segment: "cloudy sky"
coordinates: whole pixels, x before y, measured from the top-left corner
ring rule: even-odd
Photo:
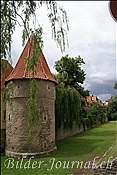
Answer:
[[[69,46],[64,53],[61,53],[59,48],[57,48],[56,43],[52,40],[51,27],[47,17],[47,12],[45,7],[41,8],[37,13],[38,20],[43,28],[44,33],[43,37],[44,41],[44,45],[43,52],[47,60],[49,66],[51,70],[51,72],[55,73],[54,64],[55,66],[55,61],[59,60],[63,56],[67,54],[72,57],[81,56],[86,63],[82,67],[86,74],[86,78],[83,87],[89,90],[91,95],[97,95],[100,100],[104,101],[117,93],[116,90],[113,89],[115,81],[117,80],[117,72],[116,67],[117,63],[116,52],[117,48],[116,41],[116,35],[117,25],[110,14],[109,9],[109,2],[107,1],[56,1],[59,5],[63,6],[67,13],[69,20],[69,31],[68,35],[69,41]],[[22,36],[21,29],[17,25],[15,33],[13,37],[12,52],[13,65],[14,67],[22,51],[22,43],[21,34]]]

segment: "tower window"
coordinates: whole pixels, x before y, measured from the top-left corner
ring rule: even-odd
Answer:
[[[45,142],[44,144],[44,148],[47,148],[47,146]]]
[[[50,89],[50,87],[47,83],[47,89]]]
[[[47,115],[44,111],[43,116],[43,122],[46,122],[48,117],[47,116]]]
[[[46,121],[46,116],[44,116],[44,121]]]
[[[9,122],[11,119],[11,114],[9,112],[8,118],[9,116]]]

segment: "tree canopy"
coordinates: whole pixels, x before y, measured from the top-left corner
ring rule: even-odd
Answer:
[[[117,95],[116,95],[112,97],[111,97],[107,106],[107,113],[109,120],[117,120]]]
[[[85,79],[85,75],[86,75],[83,69],[81,68],[82,64],[86,64],[85,63],[81,57],[80,56],[74,57],[76,58],[71,57],[67,54],[68,55],[64,56],[59,60],[55,62],[55,68],[58,73],[56,76],[58,83],[63,83],[65,87],[69,87],[67,86],[73,87],[83,96],[85,96],[89,94],[89,91],[84,91],[84,88],[80,85],[83,84]]]
[[[68,87],[66,88],[62,85],[64,84],[59,84],[56,88],[56,94],[55,117],[56,115],[55,119],[56,129],[57,130],[62,127],[64,128],[62,129],[68,129],[68,130],[73,128],[74,124],[77,125],[75,124],[79,125],[80,124],[81,110],[81,96],[78,91],[74,88]]]
[[[116,89],[117,91],[117,80],[114,85],[114,89]]]
[[[10,0],[12,1],[1,1],[1,58],[9,59],[11,56],[11,45],[13,41],[12,40],[12,36],[14,33],[16,25],[18,25],[23,28],[22,32],[23,44],[24,45],[26,40],[28,39],[30,35],[35,35],[37,39],[36,39],[39,43],[41,48],[43,45],[43,40],[42,36],[43,32],[43,28],[42,28],[39,23],[37,26],[37,19],[36,12],[44,5],[46,5],[47,9],[47,14],[49,21],[51,25],[52,33],[52,37],[60,47],[61,51],[65,51],[66,43],[68,43],[67,33],[69,29],[68,24],[68,19],[66,11],[53,0],[47,1],[44,0],[36,1],[31,0],[23,1],[22,0],[18,1]],[[30,21],[32,21],[34,25],[34,29],[33,30],[30,26]]]

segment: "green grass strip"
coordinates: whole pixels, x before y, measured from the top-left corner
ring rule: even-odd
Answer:
[[[84,167],[89,165],[85,163],[89,160],[93,160],[96,156],[97,157],[101,158],[114,142],[117,136],[117,121],[112,121],[98,126],[76,135],[56,142],[57,148],[57,149],[56,153],[55,153],[50,156],[43,158],[20,159],[15,159],[9,158],[5,156],[1,156],[1,175],[54,175],[69,175],[77,171],[77,169],[82,167],[82,162]],[[116,143],[109,153],[108,156],[115,156],[116,148]],[[28,162],[28,160],[30,162],[30,166]]]

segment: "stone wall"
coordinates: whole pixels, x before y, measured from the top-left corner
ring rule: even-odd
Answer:
[[[101,122],[97,120],[95,125],[89,126],[88,127],[85,123],[84,125],[82,124],[78,126],[79,125],[74,125],[73,128],[68,130],[62,128],[64,127],[62,125],[61,128],[60,127],[56,133],[56,140],[64,139],[64,138],[75,135],[79,133],[89,129],[93,127],[96,127],[97,126],[108,121],[108,119],[109,118],[105,117],[102,119],[102,123]]]
[[[62,125],[61,127],[56,133],[56,140],[58,140],[66,138],[72,136],[76,134],[84,131],[83,125],[78,126],[76,125],[75,124],[71,130],[67,130],[66,128],[66,130],[62,128],[64,127]]]
[[[117,171],[117,158],[115,159],[111,162],[108,164],[107,161],[104,165],[103,163],[103,166],[97,166],[99,167],[93,170],[93,175],[116,175]]]
[[[56,149],[55,144],[55,85],[53,82],[41,80],[38,81],[39,85],[39,102],[38,107],[40,111],[40,120],[39,122],[35,124],[34,128],[31,128],[28,124],[28,115],[27,102],[29,95],[28,90],[29,80],[14,80],[14,88],[13,92],[14,94],[14,98],[11,97],[13,110],[11,110],[11,107],[7,104],[6,109],[7,107],[6,118],[6,154],[7,156],[18,157],[25,157],[26,155],[27,154],[32,156],[34,154],[39,156],[48,154]],[[30,131],[35,134],[30,137]]]

